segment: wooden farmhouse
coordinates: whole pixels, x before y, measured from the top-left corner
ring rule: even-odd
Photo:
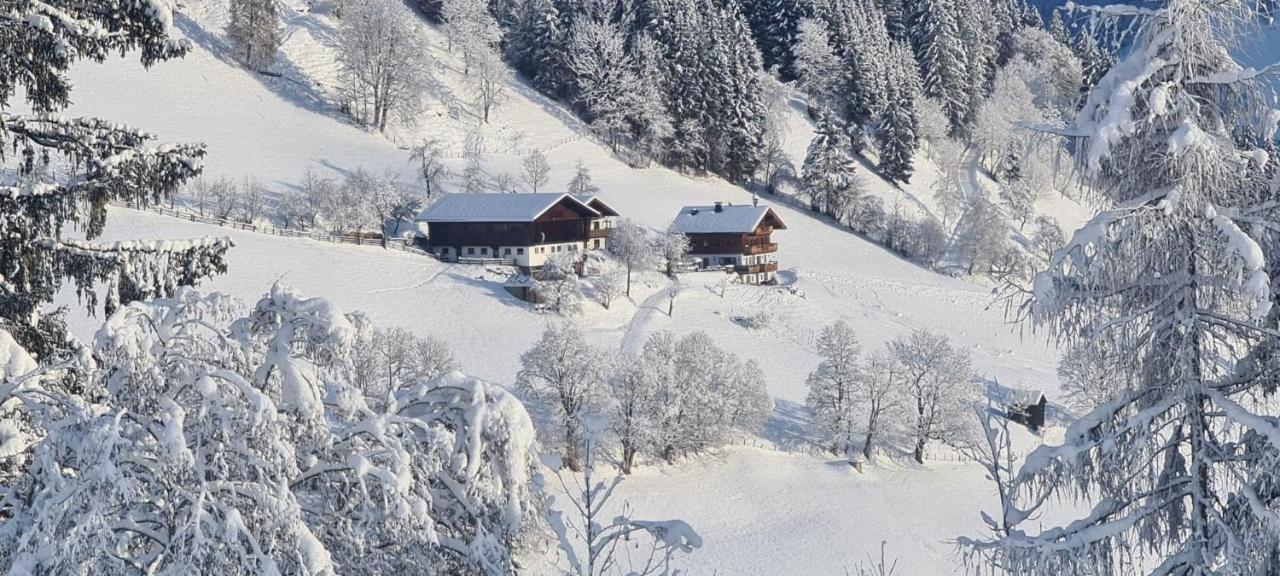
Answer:
[[[597,197],[552,193],[531,194],[448,194],[422,212],[417,218],[420,234],[424,233],[426,247],[441,260],[459,262],[499,262],[512,264],[528,271],[539,268],[552,256],[563,253],[577,253],[606,247],[607,236],[618,214]]]
[[[754,205],[735,205],[718,202],[713,206],[692,206],[682,208],[672,224],[672,230],[686,235],[689,239],[690,255],[697,259],[699,267],[706,269],[722,269],[737,274],[745,284],[775,284],[778,266],[775,255],[778,246],[770,238],[774,230],[787,228],[771,207]]]

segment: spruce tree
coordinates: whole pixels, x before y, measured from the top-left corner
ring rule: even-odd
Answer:
[[[72,348],[62,321],[62,311],[47,308],[64,284],[73,284],[79,297],[92,311],[103,307],[108,313],[128,301],[171,294],[178,288],[225,269],[223,256],[230,243],[226,240],[102,243],[91,240],[102,233],[109,201],[158,202],[200,172],[203,144],[150,145],[150,134],[95,118],[68,119],[55,114],[68,105],[70,92],[68,69],[78,60],[102,61],[112,53],[135,52],[144,65],[182,56],[190,49],[190,42],[169,37],[173,15],[165,2],[88,3],[72,0],[19,1],[0,16],[0,45],[7,56],[0,64],[0,327],[14,335],[19,344],[44,361]],[[21,88],[30,114],[5,113],[15,87]],[[62,232],[74,223],[88,240],[63,239]],[[106,283],[106,292],[100,296],[94,287]]]
[[[861,191],[855,171],[855,165],[847,150],[849,146],[844,127],[834,114],[822,110],[815,131],[815,135],[808,148],[801,173],[802,191],[809,199],[812,210],[842,219]]]
[[[1134,19],[1130,53],[1099,81],[1084,104],[1072,133],[1083,134],[1077,152],[1090,186],[1110,208],[1097,215],[1051,258],[1046,270],[1034,279],[1030,298],[1021,308],[1037,326],[1056,332],[1066,345],[1088,342],[1110,356],[1127,359],[1121,367],[1122,390],[1068,428],[1062,445],[1037,447],[1015,471],[1011,460],[988,467],[988,474],[997,481],[1004,510],[985,517],[994,534],[989,538],[963,540],[972,566],[995,566],[1012,575],[1109,574],[1273,574],[1280,570],[1280,534],[1273,529],[1280,509],[1280,420],[1275,414],[1280,345],[1270,260],[1278,256],[1275,231],[1264,223],[1277,219],[1273,189],[1259,197],[1251,183],[1262,177],[1252,142],[1274,138],[1275,126],[1265,126],[1266,107],[1255,104],[1274,101],[1274,89],[1245,73],[1231,55],[1249,49],[1232,43],[1258,36],[1239,32],[1257,24],[1256,4],[1246,0],[1169,0],[1136,16],[1126,6],[1089,8],[1097,19]],[[1089,512],[1061,527],[1041,528],[1044,502],[1070,500]]]
[[[238,58],[247,66],[255,70],[265,71],[274,63],[281,41],[281,23],[277,0],[231,0],[228,8],[230,19],[226,30],[228,38],[234,46]]]
[[[970,111],[971,99],[971,78],[969,69],[968,50],[963,41],[956,6],[956,0],[916,0],[917,18],[913,36],[921,71],[923,94],[940,102],[950,121],[952,131],[958,131],[963,126]]]
[[[917,96],[919,79],[914,58],[907,46],[901,44],[894,46],[891,64],[893,68],[886,98],[886,106],[876,134],[879,151],[879,168],[882,176],[892,181],[908,183],[914,171],[913,162],[918,143],[917,134],[918,121],[915,110],[915,100]]]

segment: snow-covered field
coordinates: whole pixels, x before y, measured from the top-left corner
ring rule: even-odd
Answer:
[[[761,439],[675,466],[644,466],[622,489],[640,517],[681,517],[701,532],[706,544],[689,561],[696,574],[843,574],[886,541],[888,554],[899,559],[898,575],[958,573],[950,538],[982,529],[977,511],[997,505],[978,466],[944,461],[920,467],[885,461],[859,474],[800,449],[804,423],[805,378],[817,362],[813,341],[824,324],[846,320],[869,350],[919,328],[942,332],[971,353],[978,375],[1011,386],[1055,390],[1057,351],[1042,338],[1006,321],[1005,303],[994,298],[991,287],[930,272],[784,201],[774,205],[789,229],[777,232],[780,287],[729,286],[720,296],[721,274],[687,274],[670,318],[661,292],[666,278],[645,277],[630,300],[607,311],[590,302],[578,320],[596,344],[630,351],[654,330],[706,331],[725,349],[761,362],[778,408]],[[257,178],[279,189],[294,184],[309,165],[338,172],[361,166],[410,172],[407,151],[397,145],[428,136],[441,139],[459,169],[464,141],[483,139],[486,169],[513,171],[526,150],[542,149],[553,164],[552,183],[567,182],[576,161],[589,165],[607,203],[648,226],[664,228],[682,205],[751,201],[750,193],[716,178],[693,178],[660,168],[633,169],[611,156],[568,112],[518,83],[489,126],[482,126],[459,98],[460,76],[437,31],[429,30],[437,87],[418,126],[386,137],[359,130],[322,103],[333,68],[331,20],[301,11],[303,3],[290,1],[280,79],[250,73],[226,60],[217,3],[190,6],[177,27],[198,46],[185,60],[163,63],[146,72],[131,59],[77,67],[74,115],[91,114],[145,128],[165,141],[206,141],[208,174]],[[253,300],[277,281],[332,299],[343,309],[365,311],[376,323],[437,336],[451,344],[466,373],[504,384],[513,382],[521,354],[556,317],[540,314],[507,294],[484,268],[440,263],[414,254],[235,231],[127,209],[112,209],[105,239],[225,235],[235,240],[228,273],[201,286]],[[925,164],[911,186],[901,191],[868,174],[874,192],[931,206],[929,187],[937,172]],[[808,122],[797,107],[788,107],[789,149],[798,165],[809,138]],[[1051,198],[1040,207],[1071,226],[1084,216],[1078,204]],[[763,311],[771,317],[765,329],[749,329],[734,320]],[[79,317],[77,328],[86,337],[92,322]]]

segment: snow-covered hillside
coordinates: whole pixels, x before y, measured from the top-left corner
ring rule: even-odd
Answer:
[[[705,330],[724,348],[762,364],[778,408],[759,443],[767,448],[741,447],[673,467],[647,467],[623,486],[642,516],[683,518],[702,532],[706,546],[691,557],[694,574],[841,574],[889,540],[901,574],[942,574],[958,572],[949,538],[981,529],[978,510],[996,503],[977,466],[948,462],[919,467],[887,464],[860,475],[811,455],[781,451],[799,446],[803,435],[805,379],[817,362],[814,340],[822,326],[844,319],[870,350],[919,328],[942,332],[971,353],[978,375],[1015,387],[1056,390],[1057,351],[1042,338],[1006,321],[1006,303],[995,300],[990,287],[925,270],[785,200],[765,197],[788,226],[777,234],[780,287],[728,286],[721,295],[722,274],[690,274],[669,318],[657,275],[645,279],[632,300],[607,311],[590,302],[579,320],[597,343],[631,351],[656,330]],[[750,192],[713,177],[691,177],[658,167],[634,169],[612,156],[568,111],[516,81],[486,127],[462,98],[461,73],[437,30],[424,31],[434,62],[434,88],[419,124],[386,137],[351,126],[326,102],[334,72],[334,21],[323,12],[309,13],[306,1],[285,1],[286,41],[277,67],[280,78],[248,72],[227,58],[220,1],[190,2],[176,27],[198,47],[185,58],[144,70],[132,59],[76,68],[73,115],[93,115],[138,126],[168,141],[206,141],[208,174],[257,178],[280,189],[295,184],[309,166],[340,172],[361,167],[412,172],[403,144],[438,137],[458,170],[467,144],[482,146],[486,170],[514,172],[526,151],[540,149],[552,161],[552,183],[567,182],[578,160],[589,166],[605,200],[624,214],[655,228],[665,227],[682,205],[753,201]],[[132,210],[112,209],[106,239],[227,235],[237,243],[229,255],[230,271],[202,286],[252,300],[278,281],[330,298],[344,309],[365,311],[378,325],[402,327],[448,341],[466,373],[500,383],[513,382],[521,354],[556,317],[539,314],[504,292],[484,268],[446,264],[411,254],[229,230]],[[903,191],[867,174],[872,192],[930,209],[934,170],[926,164]],[[786,110],[791,158],[799,165],[810,137],[808,120],[795,104]],[[1071,225],[1083,219],[1078,204],[1048,198],[1041,208]],[[747,329],[739,320],[763,311],[771,317],[765,328]],[[92,323],[80,318],[78,328],[84,336]]]

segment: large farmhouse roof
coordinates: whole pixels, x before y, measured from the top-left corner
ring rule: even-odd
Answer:
[[[578,199],[563,193],[507,194],[484,194],[456,193],[445,195],[426,209],[418,216],[417,220],[429,222],[531,222],[556,205],[562,202],[569,202],[577,209],[598,216],[597,211]]]
[[[752,233],[767,218],[772,226],[779,229],[786,229],[785,225],[768,206],[720,204],[716,206],[690,206],[682,208],[672,224],[672,231],[684,234],[713,234]]]

